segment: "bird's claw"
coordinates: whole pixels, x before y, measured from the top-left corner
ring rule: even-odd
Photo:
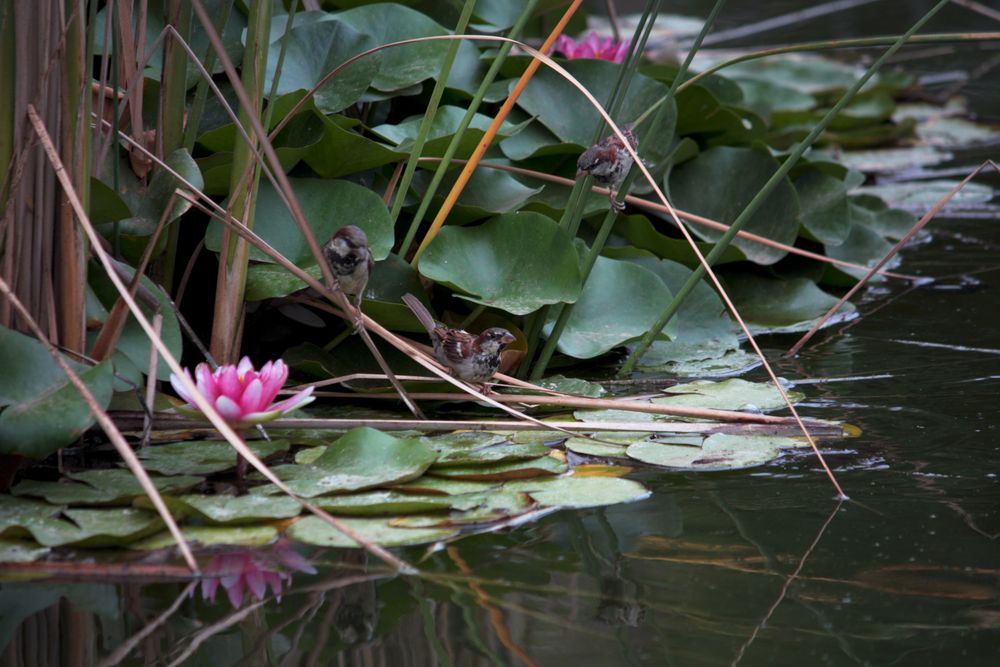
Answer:
[[[625,209],[625,203],[617,200],[617,195],[618,193],[614,191],[609,191],[609,201],[611,205],[612,209],[620,213]]]

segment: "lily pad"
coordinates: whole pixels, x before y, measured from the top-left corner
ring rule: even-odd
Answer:
[[[355,491],[412,480],[422,475],[437,457],[436,453],[416,438],[395,438],[370,428],[356,428],[348,432],[332,444],[310,465],[291,465],[274,467],[273,471],[297,493],[305,497],[313,497],[326,494]]]
[[[730,410],[772,410],[784,408],[786,405],[777,389],[770,383],[756,383],[737,378],[717,382],[707,381],[697,381],[685,384],[676,385],[665,390],[671,396],[652,399],[652,403]],[[802,400],[804,396],[798,391],[786,390],[789,399],[794,403]]]
[[[182,527],[181,532],[186,541],[204,546],[225,545],[263,546],[273,541],[278,535],[277,529],[271,526],[258,526],[225,527],[207,526],[190,526]],[[128,548],[138,550],[154,550],[176,546],[173,534],[164,531],[143,540],[130,544]]]
[[[384,546],[402,546],[420,544],[442,540],[458,534],[455,529],[425,528],[407,528],[391,526],[388,519],[367,519],[343,519],[344,523],[366,540]],[[328,547],[358,547],[357,543],[322,520],[317,517],[306,517],[290,527],[287,532],[289,538],[304,543]]]
[[[909,210],[924,210],[930,208],[950,192],[961,180],[936,179],[928,181],[919,181],[868,186],[858,188],[857,192],[882,198],[891,205]],[[944,210],[964,205],[981,204],[992,200],[998,192],[989,185],[969,182],[955,196],[950,199]]]
[[[487,524],[508,519],[525,513],[535,508],[536,504],[528,494],[518,491],[505,489],[488,494],[467,496],[468,509],[442,516],[413,516],[391,520],[392,525],[413,528],[447,528]]]
[[[178,496],[172,500],[182,505],[194,515],[215,524],[229,524],[260,523],[267,520],[291,518],[301,513],[302,505],[292,497],[274,497],[254,495],[233,496],[223,495],[191,495]]]
[[[627,452],[630,457],[648,464],[684,470],[705,471],[732,470],[763,465],[780,456],[780,448],[766,439],[760,440],[721,438],[716,434],[706,439],[700,447],[649,442],[635,443],[628,448]]]
[[[432,469],[432,474],[438,476],[454,479],[468,480],[491,481],[560,474],[568,470],[568,465],[564,462],[550,456],[545,456],[526,461],[508,462],[485,465],[452,466]]]
[[[469,228],[450,226],[443,228],[421,257],[419,268],[424,276],[470,295],[469,300],[498,308],[517,315],[530,313],[547,304],[576,301],[580,288],[580,276],[577,256],[571,240],[552,219],[537,213],[523,212],[500,216],[483,225]]]
[[[623,458],[626,456],[625,451],[627,445],[623,444],[619,445],[613,445],[584,438],[569,438],[564,445],[567,450],[582,455],[606,458]]]
[[[49,482],[33,480],[24,480],[11,490],[14,495],[40,497],[55,505],[129,505],[134,497],[145,495],[145,492],[130,470],[120,469],[92,470],[66,475],[72,482]],[[204,481],[201,477],[189,476],[176,476],[174,477],[151,477],[152,484],[162,493],[169,494],[181,493]]]
[[[823,291],[813,282],[804,278],[780,280],[745,274],[731,277],[727,282],[727,290],[738,310],[749,325],[758,330],[771,330],[792,331],[809,327],[814,319],[821,316],[838,301],[835,297]],[[848,301],[839,312],[844,315],[851,314],[857,309]],[[845,245],[830,247],[831,253],[836,248],[841,248]]]
[[[850,168],[866,172],[890,172],[929,166],[950,160],[953,156],[951,153],[928,146],[916,146],[904,148],[890,148],[866,150],[846,151],[839,156],[839,162]]]
[[[50,548],[41,546],[35,543],[27,541],[10,539],[0,539],[0,563],[21,563],[32,562],[44,557],[50,552]]]
[[[391,490],[377,490],[364,493],[320,497],[314,501],[317,506],[335,515],[394,515],[411,514],[450,509],[454,503],[451,496],[443,495],[420,495]]]
[[[536,458],[548,455],[551,450],[543,444],[538,443],[524,444],[517,444],[505,442],[491,444],[474,447],[430,445],[439,453],[439,457],[431,467],[431,471],[446,467],[525,460]]]
[[[473,493],[480,493],[499,488],[500,484],[496,482],[475,481],[456,479],[448,479],[428,476],[424,476],[416,480],[395,486],[393,488],[405,493],[436,495],[459,495]]]
[[[67,509],[37,501],[7,496],[0,501],[0,535],[7,537],[20,537],[29,535],[43,546],[105,547],[126,544],[158,530],[162,527],[162,519],[155,513],[130,508],[120,509]]]
[[[138,455],[146,469],[168,475],[203,475],[221,472],[234,468],[237,461],[236,452],[227,441],[184,441],[145,448],[139,451]],[[285,440],[266,441],[262,440],[246,442],[250,449],[260,458],[265,460],[288,449],[289,445]]]
[[[641,484],[633,480],[602,476],[582,477],[574,475],[572,476],[540,480],[520,480],[506,483],[504,489],[524,491],[543,506],[577,508],[593,507],[634,502],[649,497],[652,493]]]

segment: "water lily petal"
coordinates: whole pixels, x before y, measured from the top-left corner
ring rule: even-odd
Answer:
[[[231,399],[227,396],[220,396],[215,403],[215,407],[222,417],[230,424],[237,424],[241,422],[244,414],[239,404]]]
[[[199,391],[209,402],[213,402],[219,396],[219,389],[216,377],[211,370],[207,363],[201,363],[196,366],[195,373],[197,380],[197,386]]]
[[[296,551],[289,545],[280,543],[275,545],[272,551],[278,558],[282,564],[288,568],[293,570],[310,574],[316,574],[317,571],[308,560]]]
[[[262,600],[266,594],[266,586],[264,578],[264,572],[257,563],[250,563],[244,572],[244,579],[247,587],[253,597],[258,600]]]
[[[240,377],[244,376],[248,371],[253,371],[254,367],[251,361],[248,356],[244,356],[240,361],[236,369]]]
[[[170,383],[176,393],[184,400],[188,403],[193,404],[190,394],[176,375],[172,373],[170,377]],[[192,383],[195,383],[189,371],[185,368],[183,372]]]
[[[206,577],[202,580],[202,584],[201,586],[203,599],[212,602],[214,602],[218,586],[219,586],[220,582],[218,577]]]
[[[250,413],[246,413],[241,416],[239,423],[242,426],[252,426],[272,421],[283,416],[282,410],[269,410]]]
[[[287,413],[299,408],[315,400],[312,394],[314,387],[310,386],[285,400],[274,404],[269,408],[273,410],[279,410],[283,413]]]
[[[241,410],[244,414],[251,413],[266,408],[270,403],[270,398],[266,401],[262,401],[263,385],[259,378],[255,378],[247,384],[239,401]]]
[[[243,387],[239,377],[237,367],[228,365],[220,368],[217,372],[217,383],[220,396],[224,396],[233,401],[239,401],[243,391]]]
[[[235,582],[227,586],[224,584],[228,599],[234,609],[238,609],[241,607],[243,599],[243,589],[244,585],[240,578],[236,576]]]
[[[263,384],[263,388],[261,402],[261,409],[269,406],[274,400],[287,378],[289,372],[288,367],[280,360],[270,368],[266,374],[262,371],[260,378]]]

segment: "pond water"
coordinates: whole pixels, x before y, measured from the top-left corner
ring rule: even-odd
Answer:
[[[1000,645],[1000,361],[1000,235],[995,220],[939,220],[933,239],[905,251],[905,271],[940,279],[930,286],[882,286],[858,303],[862,318],[822,333],[795,360],[778,359],[794,337],[770,337],[763,341],[781,376],[798,381],[808,398],[803,414],[849,422],[862,430],[859,437],[825,445],[828,461],[851,500],[840,504],[812,455],[789,454],[765,467],[740,472],[697,474],[636,473],[654,494],[638,504],[558,513],[532,524],[466,539],[434,554],[417,549],[399,552],[422,569],[423,577],[389,577],[362,554],[302,548],[319,573],[295,573],[280,602],[272,596],[234,611],[222,590],[211,605],[182,580],[81,578],[0,585],[0,665],[36,666],[114,664],[137,665],[673,665],[995,665]],[[971,88],[973,107],[995,114],[996,76]],[[860,35],[856,21],[872,13],[861,8],[841,32]],[[964,154],[958,164],[976,164],[991,153]]]

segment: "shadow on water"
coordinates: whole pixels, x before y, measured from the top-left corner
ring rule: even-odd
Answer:
[[[848,421],[862,429],[860,437],[830,445],[828,457],[852,501],[839,506],[812,456],[794,453],[753,471],[703,474],[640,473],[654,495],[637,504],[556,514],[510,532],[472,537],[436,553],[406,552],[425,574],[419,578],[397,578],[372,568],[363,554],[298,548],[318,570],[279,557],[230,570],[218,583],[214,604],[203,597],[204,587],[183,581],[106,580],[101,584],[63,578],[0,585],[0,667],[63,665],[462,665],[881,665],[994,664],[1000,640],[1000,419],[999,234],[993,220],[933,222],[935,237],[905,252],[906,270],[941,279],[930,286],[877,288],[859,305],[863,318],[828,331],[795,359],[779,361],[779,375],[804,381],[810,416]],[[869,35],[872,19],[891,4],[901,26],[927,3],[897,3],[857,9],[818,27],[836,34]],[[971,84],[971,106],[996,115],[996,73]],[[759,18],[749,3],[733,1],[725,14],[728,25]],[[971,28],[968,14],[951,7],[935,30]],[[795,339],[774,336],[764,342],[775,360]],[[706,2],[686,2],[670,10],[706,14]],[[768,43],[802,39],[798,29],[768,37]],[[961,68],[978,53],[972,46],[955,55]],[[914,60],[907,67],[948,68],[953,64]],[[974,164],[991,155],[989,150],[963,157],[959,164]],[[781,12],[802,3],[768,3],[768,12]],[[229,593],[241,585],[246,587],[237,607]]]

